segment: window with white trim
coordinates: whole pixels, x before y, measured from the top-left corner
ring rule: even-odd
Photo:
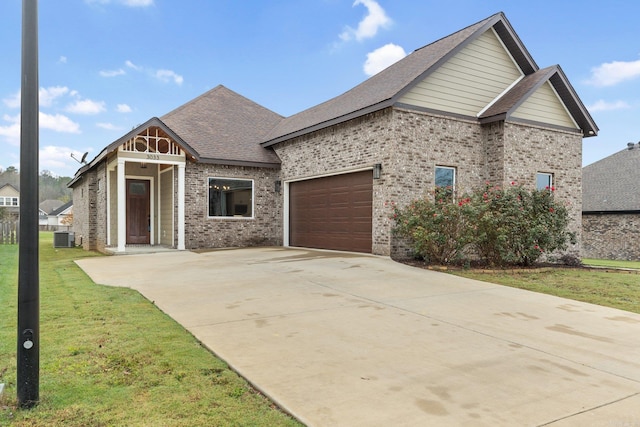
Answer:
[[[539,172],[536,176],[536,189],[539,190],[552,189],[553,185],[553,174],[549,173],[545,173]]]
[[[19,205],[19,198],[17,197],[0,196],[0,206],[18,207]]]
[[[454,196],[456,180],[456,168],[452,167],[444,166],[435,166],[435,186],[438,191],[437,194],[440,196],[444,196],[444,200],[453,200]]]
[[[254,181],[250,180],[227,178],[208,178],[209,189],[208,212],[208,217],[236,217],[253,218],[253,189]]]

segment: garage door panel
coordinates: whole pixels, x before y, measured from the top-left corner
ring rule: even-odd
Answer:
[[[361,172],[290,183],[290,245],[296,246],[363,252],[371,253],[372,215],[372,172]]]

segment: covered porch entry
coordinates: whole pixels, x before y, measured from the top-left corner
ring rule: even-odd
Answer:
[[[123,253],[134,247],[147,246],[159,246],[181,250],[185,250],[185,233],[184,229],[185,213],[184,199],[186,152],[165,130],[158,126],[150,126],[143,129],[117,147],[107,165],[106,195],[107,219],[107,248],[117,253]]]

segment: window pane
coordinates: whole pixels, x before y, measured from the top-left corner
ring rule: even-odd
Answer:
[[[0,206],[4,206],[5,203],[4,198],[5,197],[0,197]]]
[[[536,186],[537,190],[541,190],[548,189],[552,187],[552,174],[544,173],[538,173],[536,177]]]
[[[132,182],[130,183],[129,184],[129,193],[133,195],[145,195],[146,193],[146,187],[145,183],[137,182]]]
[[[240,180],[216,178],[209,178],[209,216],[236,217],[253,217],[252,207],[253,182],[249,180]]]
[[[436,167],[435,176],[435,183],[436,187],[454,187],[455,177],[455,169],[446,167]]]

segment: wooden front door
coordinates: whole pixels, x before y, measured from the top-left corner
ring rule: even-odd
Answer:
[[[146,180],[127,179],[126,182],[126,212],[127,244],[150,244],[150,182]]]

